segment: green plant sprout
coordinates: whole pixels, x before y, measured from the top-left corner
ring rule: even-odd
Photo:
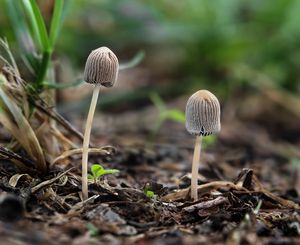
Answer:
[[[153,127],[151,135],[153,136],[157,134],[162,125],[166,120],[170,120],[183,124],[185,123],[185,116],[184,112],[181,111],[176,109],[168,109],[163,101],[160,96],[156,93],[152,93],[151,95],[150,93],[150,99],[158,111],[158,116]]]
[[[96,237],[98,236],[100,232],[98,228],[93,224],[91,223],[87,223],[86,227],[88,231],[90,236],[92,237]]]
[[[102,176],[112,174],[116,174],[120,172],[119,170],[115,169],[106,169],[102,166],[99,164],[93,164],[91,167],[91,173],[93,174],[88,174],[88,179],[92,181],[97,182]]]
[[[151,199],[155,199],[157,196],[154,191],[153,192],[150,188],[149,190],[149,187],[145,187],[144,189],[144,193],[147,197]]]
[[[151,198],[151,199],[156,197],[155,193],[153,191],[147,190],[145,193],[147,197]]]

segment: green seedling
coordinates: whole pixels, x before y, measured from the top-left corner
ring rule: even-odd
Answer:
[[[156,197],[155,193],[152,191],[149,190],[145,192],[146,196],[150,198],[151,198],[151,199]]]
[[[87,223],[86,227],[88,230],[89,234],[91,237],[95,237],[99,235],[99,230],[95,225],[91,223]]]
[[[163,101],[157,93],[153,93],[150,95],[150,99],[158,111],[158,115],[153,128],[152,131],[152,136],[156,135],[163,124],[166,120],[169,120],[177,122],[183,124],[185,123],[185,116],[184,112],[181,111],[176,109],[168,109]]]
[[[157,196],[154,191],[151,190],[147,187],[145,187],[144,192],[147,197],[153,199],[155,199]]]
[[[99,164],[93,164],[91,168],[91,173],[93,174],[88,174],[88,179],[92,181],[97,182],[102,176],[112,174],[116,174],[120,172],[119,170],[115,169],[106,169],[102,166]]]

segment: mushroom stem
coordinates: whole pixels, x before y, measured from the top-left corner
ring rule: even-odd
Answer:
[[[198,173],[200,161],[200,156],[202,140],[202,136],[200,135],[201,136],[196,136],[194,151],[192,166],[192,170],[191,189],[191,197],[195,202],[198,198],[198,192],[197,188],[198,184]]]
[[[90,136],[93,119],[96,106],[99,93],[100,89],[100,85],[96,84],[93,90],[93,93],[91,102],[85,128],[84,138],[83,143],[82,164],[82,197],[85,201],[88,197],[88,181],[87,177],[88,167],[88,151],[90,140]]]

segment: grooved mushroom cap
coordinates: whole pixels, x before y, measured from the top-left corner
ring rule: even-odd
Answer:
[[[210,92],[206,90],[199,90],[191,96],[188,100],[186,107],[186,128],[189,133],[195,135],[202,135],[204,136],[219,132],[221,127],[220,122],[220,105],[218,100],[216,96]]]
[[[100,84],[106,87],[112,87],[117,79],[118,75],[119,65],[118,60],[116,56],[109,48],[105,47],[100,47],[100,48],[93,50],[89,55],[86,62],[84,73],[84,80],[88,83],[96,84]]]

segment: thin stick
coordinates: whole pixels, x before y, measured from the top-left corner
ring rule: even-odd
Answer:
[[[89,199],[88,198],[88,184],[87,180],[88,164],[88,149],[90,140],[90,136],[93,119],[96,106],[99,93],[100,89],[100,85],[96,85],[94,88],[91,102],[86,124],[83,142],[82,166],[82,192],[83,200]]]
[[[202,136],[196,136],[194,152],[193,159],[192,167],[192,171],[191,190],[191,197],[195,202],[198,198],[198,193],[197,189],[198,183],[198,173],[200,161],[200,156],[202,140]]]

